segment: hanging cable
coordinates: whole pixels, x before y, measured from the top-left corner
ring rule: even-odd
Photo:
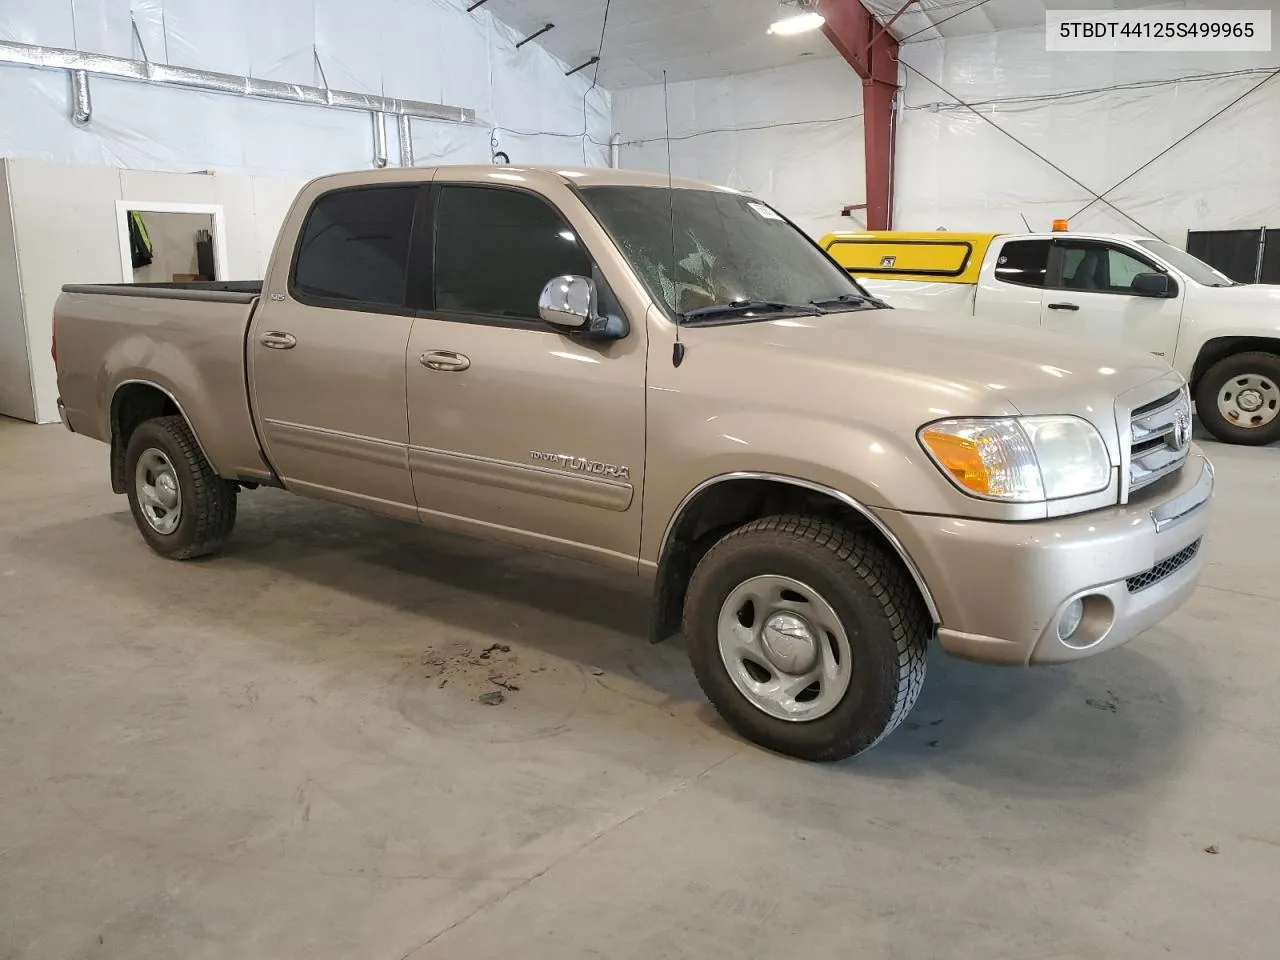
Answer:
[[[1121,180],[1114,184],[1071,216],[1072,220],[1088,210],[1098,201],[1106,203],[1106,196],[1144,171],[1226,113],[1280,75],[1280,68],[1269,72],[1267,76],[1180,138]]]
[[[834,124],[861,118],[864,114],[859,113],[836,118],[772,122],[749,126],[713,128],[670,137],[653,137],[624,141],[622,145],[635,146],[658,142],[679,142],[713,134],[751,132],[779,128],[812,125]]]
[[[1134,224],[1153,237],[1158,235],[1136,219],[1109,201],[1058,165],[974,107],[914,67],[905,60],[899,60],[900,64],[909,71],[927,82],[968,110],[1047,165],[1100,202],[1109,207],[1125,219]]]
[[[989,0],[979,0],[969,6],[936,22],[932,22],[927,26],[904,37],[899,39],[899,44],[905,43],[915,37],[940,27],[941,25],[975,10],[991,1]],[[927,17],[927,9],[922,5],[919,11]]]
[[[1108,93],[1157,89],[1161,87],[1262,75],[1271,76],[1272,68],[1250,68],[1240,70],[1201,74],[1164,79],[1137,81],[1051,93],[992,98],[956,103],[934,102],[903,106],[904,110],[912,111],[963,108],[967,106],[980,107],[1010,105],[1025,105],[1032,106]]]
[[[606,0],[602,20],[602,25],[595,59],[592,82],[584,94],[583,101],[583,119],[582,146],[583,162],[585,166],[588,162],[586,149],[589,138],[588,100],[597,85],[600,62],[603,51],[611,2],[611,0]]]

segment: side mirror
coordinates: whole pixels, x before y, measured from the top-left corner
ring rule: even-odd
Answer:
[[[1138,296],[1157,298],[1168,298],[1176,295],[1176,291],[1171,277],[1167,274],[1155,272],[1137,274],[1131,282],[1131,292]]]
[[[545,323],[563,330],[576,331],[586,327],[596,314],[597,293],[593,281],[584,277],[567,275],[554,278],[545,285],[539,299],[539,315]]]
[[[624,338],[630,332],[625,318],[599,315],[597,291],[594,281],[586,277],[567,275],[554,278],[545,285],[539,298],[539,315],[544,322],[562,332],[591,339],[611,340]]]

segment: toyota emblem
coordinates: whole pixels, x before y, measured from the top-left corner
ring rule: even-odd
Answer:
[[[1175,451],[1180,452],[1186,449],[1190,444],[1192,430],[1190,412],[1183,410],[1179,410],[1176,415],[1174,424],[1173,445]]]

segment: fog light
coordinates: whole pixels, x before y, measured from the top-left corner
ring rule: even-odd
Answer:
[[[1084,599],[1076,599],[1067,606],[1059,618],[1057,630],[1060,640],[1066,641],[1076,633],[1082,622],[1084,611]]]

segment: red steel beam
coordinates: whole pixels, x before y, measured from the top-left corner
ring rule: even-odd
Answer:
[[[817,9],[825,18],[823,32],[863,81],[863,104],[867,221],[868,230],[888,230],[892,224],[895,125],[893,103],[898,87],[898,41],[875,18],[859,0],[818,0]],[[907,0],[891,23],[915,0]]]

